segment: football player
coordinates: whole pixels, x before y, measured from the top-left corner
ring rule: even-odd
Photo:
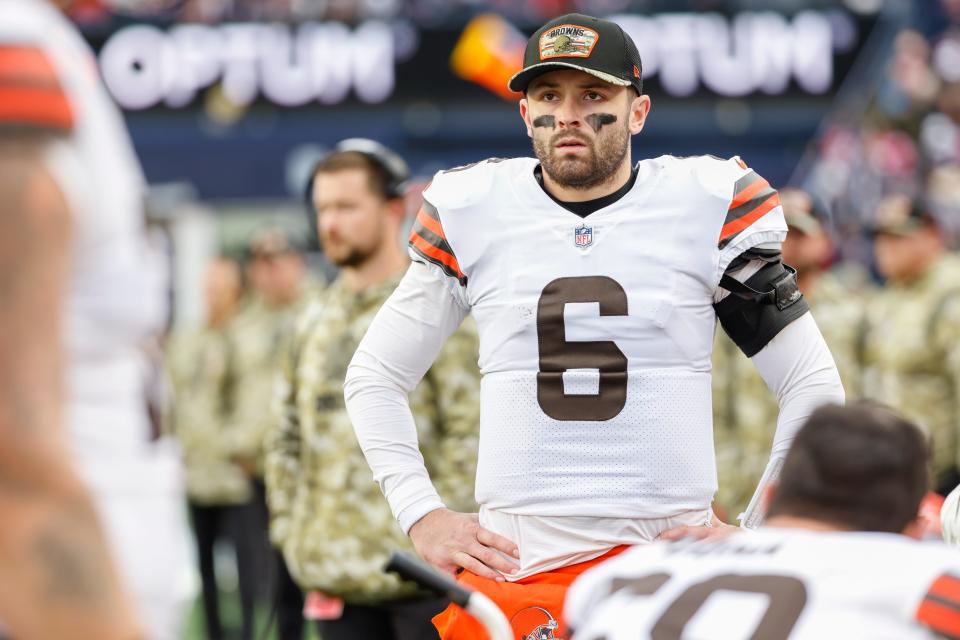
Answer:
[[[927,445],[920,429],[885,408],[865,404],[851,407],[824,407],[816,411],[796,436],[777,485],[773,486],[765,525],[753,534],[738,533],[721,540],[679,541],[637,547],[583,575],[569,591],[564,615],[577,640],[643,638],[739,638],[792,639],[845,637],[914,639],[939,637],[960,638],[960,556],[941,542],[918,543],[923,528],[918,511],[929,481]]]
[[[492,159],[438,173],[427,190],[410,238],[411,268],[370,328],[347,371],[345,393],[353,424],[371,467],[401,525],[425,559],[444,571],[464,570],[459,579],[495,599],[524,638],[531,630],[517,621],[543,609],[556,619],[565,589],[580,571],[628,545],[724,527],[709,508],[716,486],[710,399],[710,352],[717,320],[754,362],[781,405],[766,481],[775,477],[793,435],[814,407],[844,399],[835,364],[778,249],[787,231],[776,191],[740,159],[663,157],[632,163],[630,141],[644,126],[651,100],[642,93],[641,61],[634,43],[616,23],[572,13],[546,23],[528,41],[523,69],[510,80],[510,88],[524,94],[518,106],[537,158]],[[470,312],[480,331],[481,433],[476,491],[480,514],[455,513],[443,507],[423,465],[405,395],[427,369],[445,339]],[[444,638],[472,638],[480,631],[453,607],[435,620]],[[748,521],[760,518],[755,499]]]
[[[186,600],[176,586],[190,568],[179,459],[166,441],[157,438],[147,413],[148,359],[141,345],[163,325],[165,293],[146,241],[143,210],[144,180],[123,122],[98,79],[95,58],[79,34],[53,5],[43,0],[0,0],[0,279],[0,371],[0,537],[0,621],[17,638],[178,638]],[[122,582],[134,596],[129,603],[120,591]]]

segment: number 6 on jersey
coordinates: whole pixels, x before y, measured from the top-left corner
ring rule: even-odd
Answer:
[[[569,303],[599,303],[599,316],[628,316],[627,296],[622,286],[614,280],[605,276],[557,278],[544,287],[538,302],[537,323],[539,354],[539,371],[537,375],[537,397],[539,405],[548,416],[559,421],[604,421],[614,418],[624,409],[627,397],[627,358],[614,341],[567,341],[564,320],[565,305]],[[599,393],[595,395],[581,395],[565,394],[563,373],[571,369],[599,369]]]

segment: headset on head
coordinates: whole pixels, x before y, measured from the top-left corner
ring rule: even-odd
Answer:
[[[336,153],[352,152],[361,154],[369,159],[386,172],[388,179],[386,186],[386,199],[403,198],[411,175],[408,165],[399,155],[383,145],[373,140],[364,138],[350,138],[339,142],[331,152],[316,162],[311,169],[305,191],[305,201],[308,225],[310,230],[310,242],[312,246],[317,246],[318,240],[317,217],[313,202],[313,188],[317,167],[327,158]]]

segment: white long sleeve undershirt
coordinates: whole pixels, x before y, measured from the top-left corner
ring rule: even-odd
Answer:
[[[403,530],[407,532],[414,523],[431,511],[444,506],[430,479],[418,446],[416,430],[406,397],[425,374],[448,337],[460,325],[468,311],[450,279],[431,267],[415,261],[394,293],[386,302],[360,344],[347,372],[344,388],[347,408],[366,458]],[[780,409],[768,471],[775,468],[788,449],[796,432],[810,413],[821,404],[844,402],[844,394],[833,359],[810,313],[789,324],[752,359],[768,386],[778,399]]]

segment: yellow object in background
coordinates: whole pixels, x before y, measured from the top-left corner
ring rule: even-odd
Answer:
[[[522,68],[523,54],[527,38],[509,22],[495,14],[482,14],[470,21],[465,28],[451,55],[450,61],[452,70],[461,78],[479,85],[507,100],[515,100],[520,96],[506,87],[509,79]]]

